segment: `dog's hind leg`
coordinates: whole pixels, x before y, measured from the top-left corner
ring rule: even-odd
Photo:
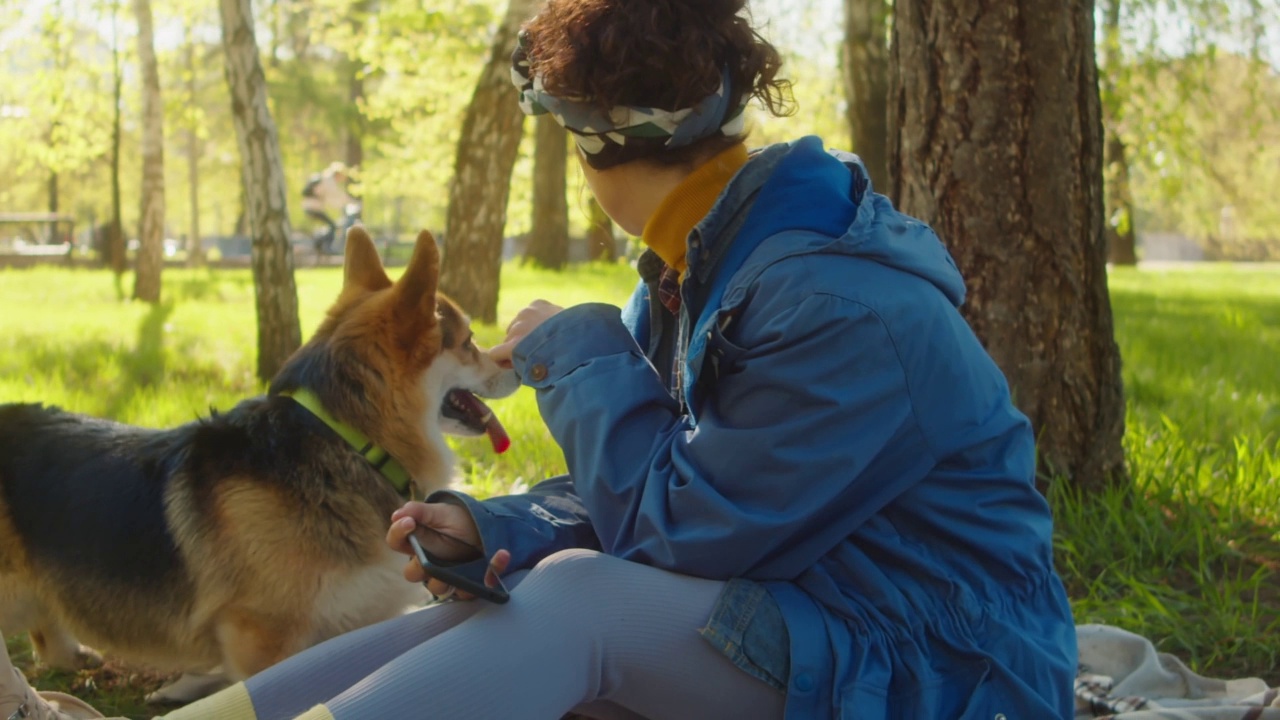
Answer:
[[[100,667],[103,662],[101,654],[79,642],[77,638],[59,624],[51,623],[30,630],[30,637],[36,653],[42,661],[51,666],[62,669],[74,670]]]
[[[102,661],[101,655],[83,644],[55,617],[22,579],[14,575],[0,574],[0,628],[9,633],[27,630],[36,653],[44,663],[60,669],[75,670],[101,666]]]
[[[254,674],[301,650],[303,645],[304,630],[299,626],[299,616],[269,615],[248,609],[234,608],[226,611],[217,629],[217,636],[223,651],[223,667],[232,678],[242,679]]]

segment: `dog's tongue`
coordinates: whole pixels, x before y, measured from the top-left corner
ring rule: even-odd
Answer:
[[[455,398],[468,406],[468,410],[481,422],[483,422],[485,431],[489,438],[496,452],[500,454],[506,451],[510,445],[510,439],[502,425],[490,408],[472,393],[462,390],[454,390]]]
[[[511,441],[504,428],[493,413],[491,411],[485,427],[486,432],[490,439],[496,453],[502,454],[510,447]]]

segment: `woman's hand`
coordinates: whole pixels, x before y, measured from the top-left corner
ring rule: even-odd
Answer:
[[[464,599],[473,599],[471,594],[456,591],[448,584],[430,577],[416,559],[408,542],[409,534],[415,534],[425,550],[442,560],[453,562],[463,562],[481,557],[480,538],[473,518],[464,507],[448,503],[409,502],[393,513],[387,536],[387,543],[394,551],[411,556],[403,572],[405,579],[411,582],[428,581],[427,588],[435,596],[454,596]],[[504,549],[497,551],[491,559],[485,581],[486,585],[497,586],[497,577],[504,572],[510,561],[510,553]]]
[[[508,326],[504,342],[491,348],[489,353],[492,359],[503,368],[512,368],[512,355],[516,345],[545,321],[564,309],[539,298],[520,311]]]

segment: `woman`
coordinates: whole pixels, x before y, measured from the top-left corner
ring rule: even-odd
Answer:
[[[563,450],[571,473],[520,495],[481,500],[446,491],[397,511],[387,541],[403,553],[415,531],[441,559],[460,561],[488,555],[514,588],[508,605],[451,602],[337,638],[170,717],[181,718],[559,717],[569,711],[606,718],[1042,718],[1071,716],[1076,653],[1073,623],[1063,587],[1053,571],[1050,510],[1033,486],[1034,444],[1028,421],[1012,406],[1005,380],[956,310],[965,293],[958,271],[933,233],[873,192],[860,161],[809,138],[748,153],[743,143],[742,108],[753,97],[776,115],[786,111],[778,55],[743,18],[744,0],[552,0],[524,27],[512,72],[526,113],[550,113],[574,135],[588,185],[610,217],[650,247],[639,264],[643,282],[627,307],[533,305],[519,313],[493,355],[535,389],[543,417]],[[405,577],[423,580],[422,568],[411,562]],[[452,592],[433,579],[433,593]]]

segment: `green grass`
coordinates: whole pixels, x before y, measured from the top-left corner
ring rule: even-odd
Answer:
[[[1085,497],[1059,482],[1050,491],[1057,523],[1058,561],[1079,621],[1112,623],[1146,635],[1207,674],[1255,674],[1280,684],[1280,598],[1275,571],[1280,562],[1280,266],[1208,266],[1171,270],[1115,270],[1110,280],[1128,401],[1126,445],[1133,485]],[[0,401],[43,401],[81,412],[157,427],[179,424],[263,390],[252,374],[255,335],[249,271],[165,271],[165,302],[157,307],[123,302],[110,273],[41,268],[0,274]],[[531,392],[493,403],[514,441],[510,452],[496,457],[483,439],[454,441],[466,488],[483,496],[519,487],[564,470],[562,456],[542,426]],[[624,266],[594,266],[556,273],[506,266],[499,315],[504,321],[539,296],[564,305],[593,300],[621,303],[633,283],[634,273]],[[14,659],[45,688],[70,689],[112,713],[147,716],[139,698],[163,678],[112,663],[104,672],[56,673],[34,664],[23,637],[7,642]],[[317,325],[342,280],[338,269],[303,269],[297,273],[304,335]],[[499,326],[478,326],[479,342],[491,345],[503,336]]]
[[[1127,400],[1125,447],[1133,485],[1084,498],[1060,484],[1051,491],[1057,525],[1059,569],[1067,583],[1077,621],[1114,623],[1154,639],[1161,650],[1178,654],[1203,672],[1225,676],[1253,674],[1280,685],[1280,597],[1276,573],[1280,560],[1280,266],[1193,266],[1163,270],[1113,269],[1110,283]]]

